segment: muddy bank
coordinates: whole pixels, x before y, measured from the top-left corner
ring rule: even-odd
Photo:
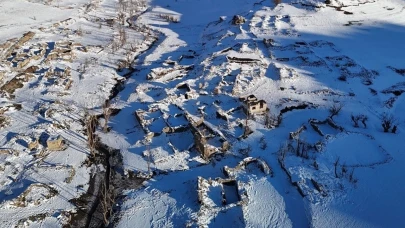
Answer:
[[[128,189],[136,189],[142,186],[144,179],[135,177],[130,177],[125,175],[124,172],[122,156],[120,150],[108,147],[108,146],[102,143],[98,143],[97,148],[98,153],[103,157],[103,165],[105,168],[103,183],[99,183],[99,192],[96,204],[95,203],[93,210],[89,214],[89,218],[87,222],[86,227],[105,227],[109,225],[113,225],[110,220],[114,217],[114,212],[113,210],[117,200],[119,199],[123,190]],[[105,224],[104,219],[105,213],[109,223]],[[108,205],[104,204],[103,206],[104,201],[108,203]],[[105,200],[106,197],[110,200]]]
[[[69,224],[64,226],[65,228],[74,227],[90,227],[91,222],[93,220],[93,216],[100,202],[99,199],[101,187],[101,183],[105,182],[108,176],[106,171],[107,169],[103,170],[94,170],[91,174],[89,185],[87,192],[76,199],[71,200],[70,202],[75,205],[78,211],[73,214]],[[106,167],[106,157],[98,152],[95,157],[91,158],[89,156],[87,163],[91,163],[95,168],[99,169],[102,167]],[[103,223],[103,219],[99,220],[97,223],[99,228]],[[91,226],[92,227],[96,226]]]

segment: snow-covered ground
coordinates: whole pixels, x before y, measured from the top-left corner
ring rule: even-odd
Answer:
[[[92,164],[83,122],[87,113],[100,115],[97,133],[102,143],[120,150],[125,178],[136,176],[146,178],[141,189],[125,189],[117,199],[113,215],[108,220],[117,227],[403,227],[405,206],[404,149],[404,100],[405,52],[403,41],[405,34],[405,2],[401,0],[286,0],[278,1],[214,0],[140,1],[96,0],[22,1],[0,0],[0,75],[1,79],[0,226],[61,226],[73,222],[80,209],[75,200],[88,192],[92,176],[104,168]],[[247,117],[238,98],[253,95],[269,108],[254,115],[257,105]],[[109,131],[103,132],[104,119],[101,114],[105,100],[109,100],[115,112],[109,121]],[[65,140],[63,147],[52,150],[47,140],[59,136]],[[385,133],[381,122],[384,118],[392,123]]]
[[[92,206],[86,194],[98,194],[97,189],[89,189],[91,179],[95,174],[104,170],[102,166],[92,165],[84,125],[86,113],[99,115],[103,102],[110,97],[117,83],[125,79],[117,70],[120,61],[133,57],[149,46],[144,32],[108,24],[108,19],[117,17],[116,1],[90,1],[80,0],[58,1],[17,1],[1,0],[0,5],[0,37],[1,49],[0,77],[1,82],[0,181],[0,227],[29,226],[51,226],[76,225],[71,220],[77,218],[84,211]],[[120,30],[125,32],[125,38],[129,40],[125,45],[118,46]],[[134,49],[129,53],[130,48]]]

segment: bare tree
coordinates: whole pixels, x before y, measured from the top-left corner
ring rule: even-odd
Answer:
[[[120,28],[122,29],[119,29],[119,43],[122,48],[126,43],[127,39],[127,37],[126,30],[124,28]]]
[[[116,52],[120,47],[119,43],[117,42],[119,41],[113,41],[111,44],[111,49],[112,53]]]
[[[110,103],[109,99],[108,101],[107,99],[103,105],[103,110],[104,122],[103,129],[104,133],[107,133],[108,131],[108,124],[111,114]]]
[[[126,58],[122,60],[119,60],[117,66],[118,64],[119,69],[128,68],[132,67],[131,66],[132,60],[132,56],[131,51],[128,50],[125,56],[126,56]]]
[[[341,176],[344,176],[348,171],[347,165],[345,164],[344,163],[341,167]]]
[[[395,134],[397,130],[397,125],[394,125],[391,131],[391,132]]]
[[[265,117],[265,126],[268,128],[270,128],[271,124],[271,120],[268,112],[267,114],[266,112]]]
[[[110,189],[104,181],[101,185],[101,189],[102,188],[100,192],[101,196],[100,203],[101,201],[101,206],[103,215],[104,225],[108,225],[109,223],[109,218],[111,217],[112,209],[111,211],[111,206],[114,202],[114,197],[113,190]]]
[[[344,106],[340,103],[338,104],[333,104],[329,109],[330,116],[329,116],[332,120],[334,116],[338,115],[338,114],[341,110],[343,107]]]
[[[97,120],[96,116],[92,115],[89,115],[87,111],[85,124],[86,129],[88,146],[90,150],[92,156],[94,157],[96,152],[95,148],[96,148],[97,139],[95,133],[96,128],[97,124]]]
[[[286,141],[284,144],[280,145],[279,153],[278,157],[280,161],[280,162],[284,162],[286,155],[289,150],[289,145]]]
[[[264,150],[267,148],[267,143],[264,137],[265,136],[261,137],[259,143],[260,143],[260,147],[263,151]]]
[[[87,72],[87,68],[88,69],[91,62],[90,61],[87,57],[85,60],[84,58],[84,62],[80,64],[78,70],[77,70],[79,73],[79,78],[80,80],[83,79],[84,74]]]
[[[353,170],[352,168],[349,174],[349,181],[352,183],[356,183],[357,181],[358,180],[354,177],[354,173],[355,169],[354,167]]]
[[[120,12],[117,17],[118,17],[118,20],[122,26],[123,25],[125,24],[125,14],[121,12]]]
[[[247,112],[245,122],[243,137],[247,137],[251,132],[251,128],[250,130],[249,125],[248,119],[249,121],[250,115],[249,110],[247,110]]]
[[[301,149],[300,151],[301,146],[300,148],[301,144],[301,142],[299,138],[296,139],[297,143],[296,154],[299,158],[301,155],[300,153]]]
[[[137,45],[135,44],[136,45],[130,44],[130,51],[132,52],[136,52],[137,50]]]
[[[149,144],[146,146],[147,152],[147,162],[148,174],[151,174],[151,164],[152,160],[151,155],[150,145]]]
[[[361,117],[359,116],[361,115],[355,115],[351,114],[351,119],[354,125],[354,127],[358,128],[359,126],[359,122]]]
[[[83,31],[81,27],[81,26],[75,31],[76,35],[81,36],[83,36]]]
[[[316,170],[320,169],[319,168],[319,166],[317,162],[316,161],[315,159],[313,165]]]
[[[308,155],[309,149],[308,145],[304,142],[301,142],[301,157],[306,158],[304,159],[308,159],[309,157]]]
[[[264,123],[267,128],[276,127],[280,124],[282,119],[281,115],[277,116],[274,114],[273,114],[268,110],[265,115],[265,123]]]
[[[334,163],[334,170],[335,176],[336,178],[340,178],[337,172],[337,166],[338,168],[340,158],[338,157]]]
[[[368,119],[368,117],[364,115],[360,115],[362,116],[361,121],[364,126],[364,128],[367,128],[366,122]]]
[[[118,7],[121,9],[119,10],[125,12],[127,8],[128,5],[126,1],[124,0],[118,0]]]

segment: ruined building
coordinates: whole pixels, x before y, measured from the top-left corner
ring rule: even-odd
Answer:
[[[221,133],[216,131],[210,127],[205,123],[203,118],[199,119],[198,121],[194,121],[187,113],[186,117],[189,121],[191,126],[191,130],[194,136],[194,143],[196,148],[201,154],[204,159],[208,159],[214,154],[218,152],[226,152],[229,148],[229,143]]]
[[[253,95],[248,95],[250,96],[238,98],[242,103],[244,111],[249,114],[265,114],[267,111],[268,110],[266,102],[263,100],[259,100]]]

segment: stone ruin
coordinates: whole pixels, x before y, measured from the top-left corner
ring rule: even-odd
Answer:
[[[264,175],[269,175],[273,178],[273,172],[272,170],[264,160],[258,158],[248,157],[239,162],[239,164],[234,168],[230,168],[227,166],[224,167],[224,173],[227,177],[236,179],[238,173],[242,171],[246,171],[248,166],[248,165],[253,164],[257,166]]]
[[[65,142],[61,136],[53,136],[46,140],[47,144],[47,149],[51,151],[59,151],[64,149],[65,147]]]
[[[235,15],[232,20],[232,24],[234,25],[238,25],[243,24],[247,21],[246,20],[243,16],[237,15]]]
[[[194,141],[196,149],[200,152],[202,157],[205,159],[209,159],[213,155],[217,153],[224,153],[229,149],[230,145],[224,136],[219,131],[214,129],[209,125],[205,123],[203,117],[198,120],[194,120],[190,115],[186,113],[186,117],[190,123],[191,129],[194,136]]]
[[[134,112],[134,116],[140,124],[143,130],[146,135],[146,139],[150,141],[154,137],[161,135],[163,133],[167,134],[184,132],[190,129],[194,139],[194,146],[204,159],[209,159],[213,155],[217,153],[222,153],[228,150],[230,146],[229,143],[220,131],[214,129],[204,122],[204,119],[195,120],[190,114],[183,110],[181,116],[184,116],[186,124],[175,126],[170,123],[169,119],[171,116],[163,112],[158,108],[152,108],[147,111],[140,109]],[[162,124],[157,127],[153,127],[153,124],[159,120]]]
[[[197,180],[197,187],[198,201],[200,205],[199,215],[209,212],[219,213],[220,212],[225,212],[235,207],[243,207],[249,203],[249,198],[246,188],[246,178],[240,178],[239,173],[242,172],[249,172],[247,167],[252,164],[257,165],[265,176],[269,175],[273,177],[273,172],[266,162],[257,158],[247,157],[234,168],[230,168],[225,166],[223,170],[226,177],[221,179],[220,177],[213,179],[209,178],[207,179],[199,176]]]

